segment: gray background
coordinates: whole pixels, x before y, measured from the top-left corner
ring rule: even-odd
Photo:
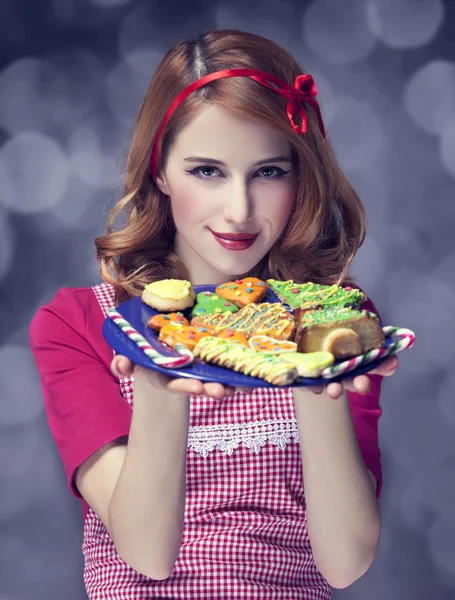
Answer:
[[[317,81],[326,125],[341,161],[368,210],[370,235],[356,258],[354,274],[378,306],[386,323],[408,327],[418,334],[415,348],[401,355],[400,371],[384,382],[380,428],[385,483],[382,499],[383,532],[377,559],[369,572],[348,590],[334,592],[335,598],[379,600],[455,599],[455,392],[453,318],[455,303],[454,191],[455,173],[455,2],[436,0],[285,0],[172,2],[113,0],[3,0],[0,4],[0,460],[0,600],[45,599],[83,600],[81,541],[82,520],[80,503],[70,496],[60,461],[47,427],[38,379],[28,345],[28,325],[36,310],[62,286],[84,286],[99,282],[92,238],[102,233],[108,208],[120,195],[119,180],[133,119],[148,82],[164,51],[179,37],[198,33],[204,28],[230,26],[269,36],[289,49]]]

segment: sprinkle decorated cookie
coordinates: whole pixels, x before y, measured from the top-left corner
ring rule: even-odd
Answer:
[[[280,354],[286,352],[297,352],[297,344],[291,341],[279,340],[273,338],[265,335],[255,335],[249,338],[249,347],[254,350],[260,352],[266,352],[274,354]]]
[[[333,353],[320,351],[319,352],[305,353],[299,353],[295,352],[291,353],[286,353],[282,355],[283,359],[290,362],[295,366],[300,377],[305,377],[312,378],[319,377],[324,369],[333,365],[335,359]]]
[[[266,294],[267,286],[265,282],[255,277],[247,277],[249,278],[240,279],[224,283],[220,285],[216,288],[216,294],[241,308],[249,304],[262,302]]]
[[[191,317],[199,316],[209,314],[229,312],[234,313],[238,311],[238,307],[215,293],[208,291],[201,292],[196,295],[196,302],[191,311]]]
[[[276,293],[282,302],[293,308],[311,309],[313,307],[343,307],[358,308],[366,300],[366,296],[359,289],[348,287],[343,287],[336,285],[322,285],[311,282],[303,284],[296,284],[293,280],[283,281],[268,279],[267,283],[272,290]]]
[[[157,314],[150,318],[147,324],[148,327],[156,331],[160,331],[162,327],[168,324],[173,323],[179,323],[183,325],[189,325],[189,321],[186,319],[182,313],[177,312],[175,313],[163,314],[161,313]]]
[[[249,343],[247,338],[241,333],[234,330],[226,329],[218,333],[217,337],[222,339],[226,339],[233,342],[237,342],[241,344],[246,347],[249,347]]]
[[[199,340],[204,337],[211,334],[203,327],[195,327],[173,323],[171,323],[161,328],[158,339],[160,341],[173,348],[178,343],[185,345],[188,349],[193,350]]]

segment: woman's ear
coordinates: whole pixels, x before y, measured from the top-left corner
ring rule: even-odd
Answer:
[[[156,178],[156,185],[161,192],[166,195],[170,195],[169,191],[165,177],[161,174],[158,174]]]

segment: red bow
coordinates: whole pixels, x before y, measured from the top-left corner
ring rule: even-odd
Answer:
[[[288,99],[287,114],[294,131],[300,134],[306,132],[308,128],[308,119],[304,104],[308,103],[316,112],[319,128],[324,138],[326,137],[324,126],[318,103],[315,99],[317,93],[317,89],[313,79],[310,74],[303,74],[296,77],[293,87],[271,74],[253,69],[227,69],[210,74],[199,79],[187,86],[175,99],[170,106],[163,119],[154,141],[151,156],[151,171],[153,180],[155,180],[158,162],[158,154],[159,142],[165,126],[178,105],[193,91],[214,80],[222,78],[240,76],[247,76]],[[302,123],[300,127],[294,122],[297,115],[301,118]]]

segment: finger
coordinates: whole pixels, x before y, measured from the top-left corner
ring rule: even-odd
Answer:
[[[204,393],[204,386],[203,382],[194,379],[186,378],[179,378],[175,379],[171,379],[167,385],[167,389],[173,393],[189,395],[200,395]]]
[[[383,363],[371,371],[370,370],[370,374],[374,374],[384,376],[389,376],[394,374],[398,366],[399,362],[399,358],[395,355],[390,357]]]
[[[129,359],[124,356],[120,355],[116,355],[113,359],[111,363],[111,370],[115,376],[120,377],[124,377],[131,376],[133,372],[133,363]]]
[[[343,384],[340,382],[332,382],[327,385],[327,392],[329,396],[333,399],[337,399],[342,395],[344,388]]]
[[[234,392],[231,391],[233,388],[228,387],[230,386],[224,387],[222,384],[214,382],[209,382],[204,384],[204,393],[205,395],[219,399],[221,399],[225,396],[230,395]]]
[[[324,388],[324,386],[310,386],[310,389],[314,394],[319,395],[321,394]]]

